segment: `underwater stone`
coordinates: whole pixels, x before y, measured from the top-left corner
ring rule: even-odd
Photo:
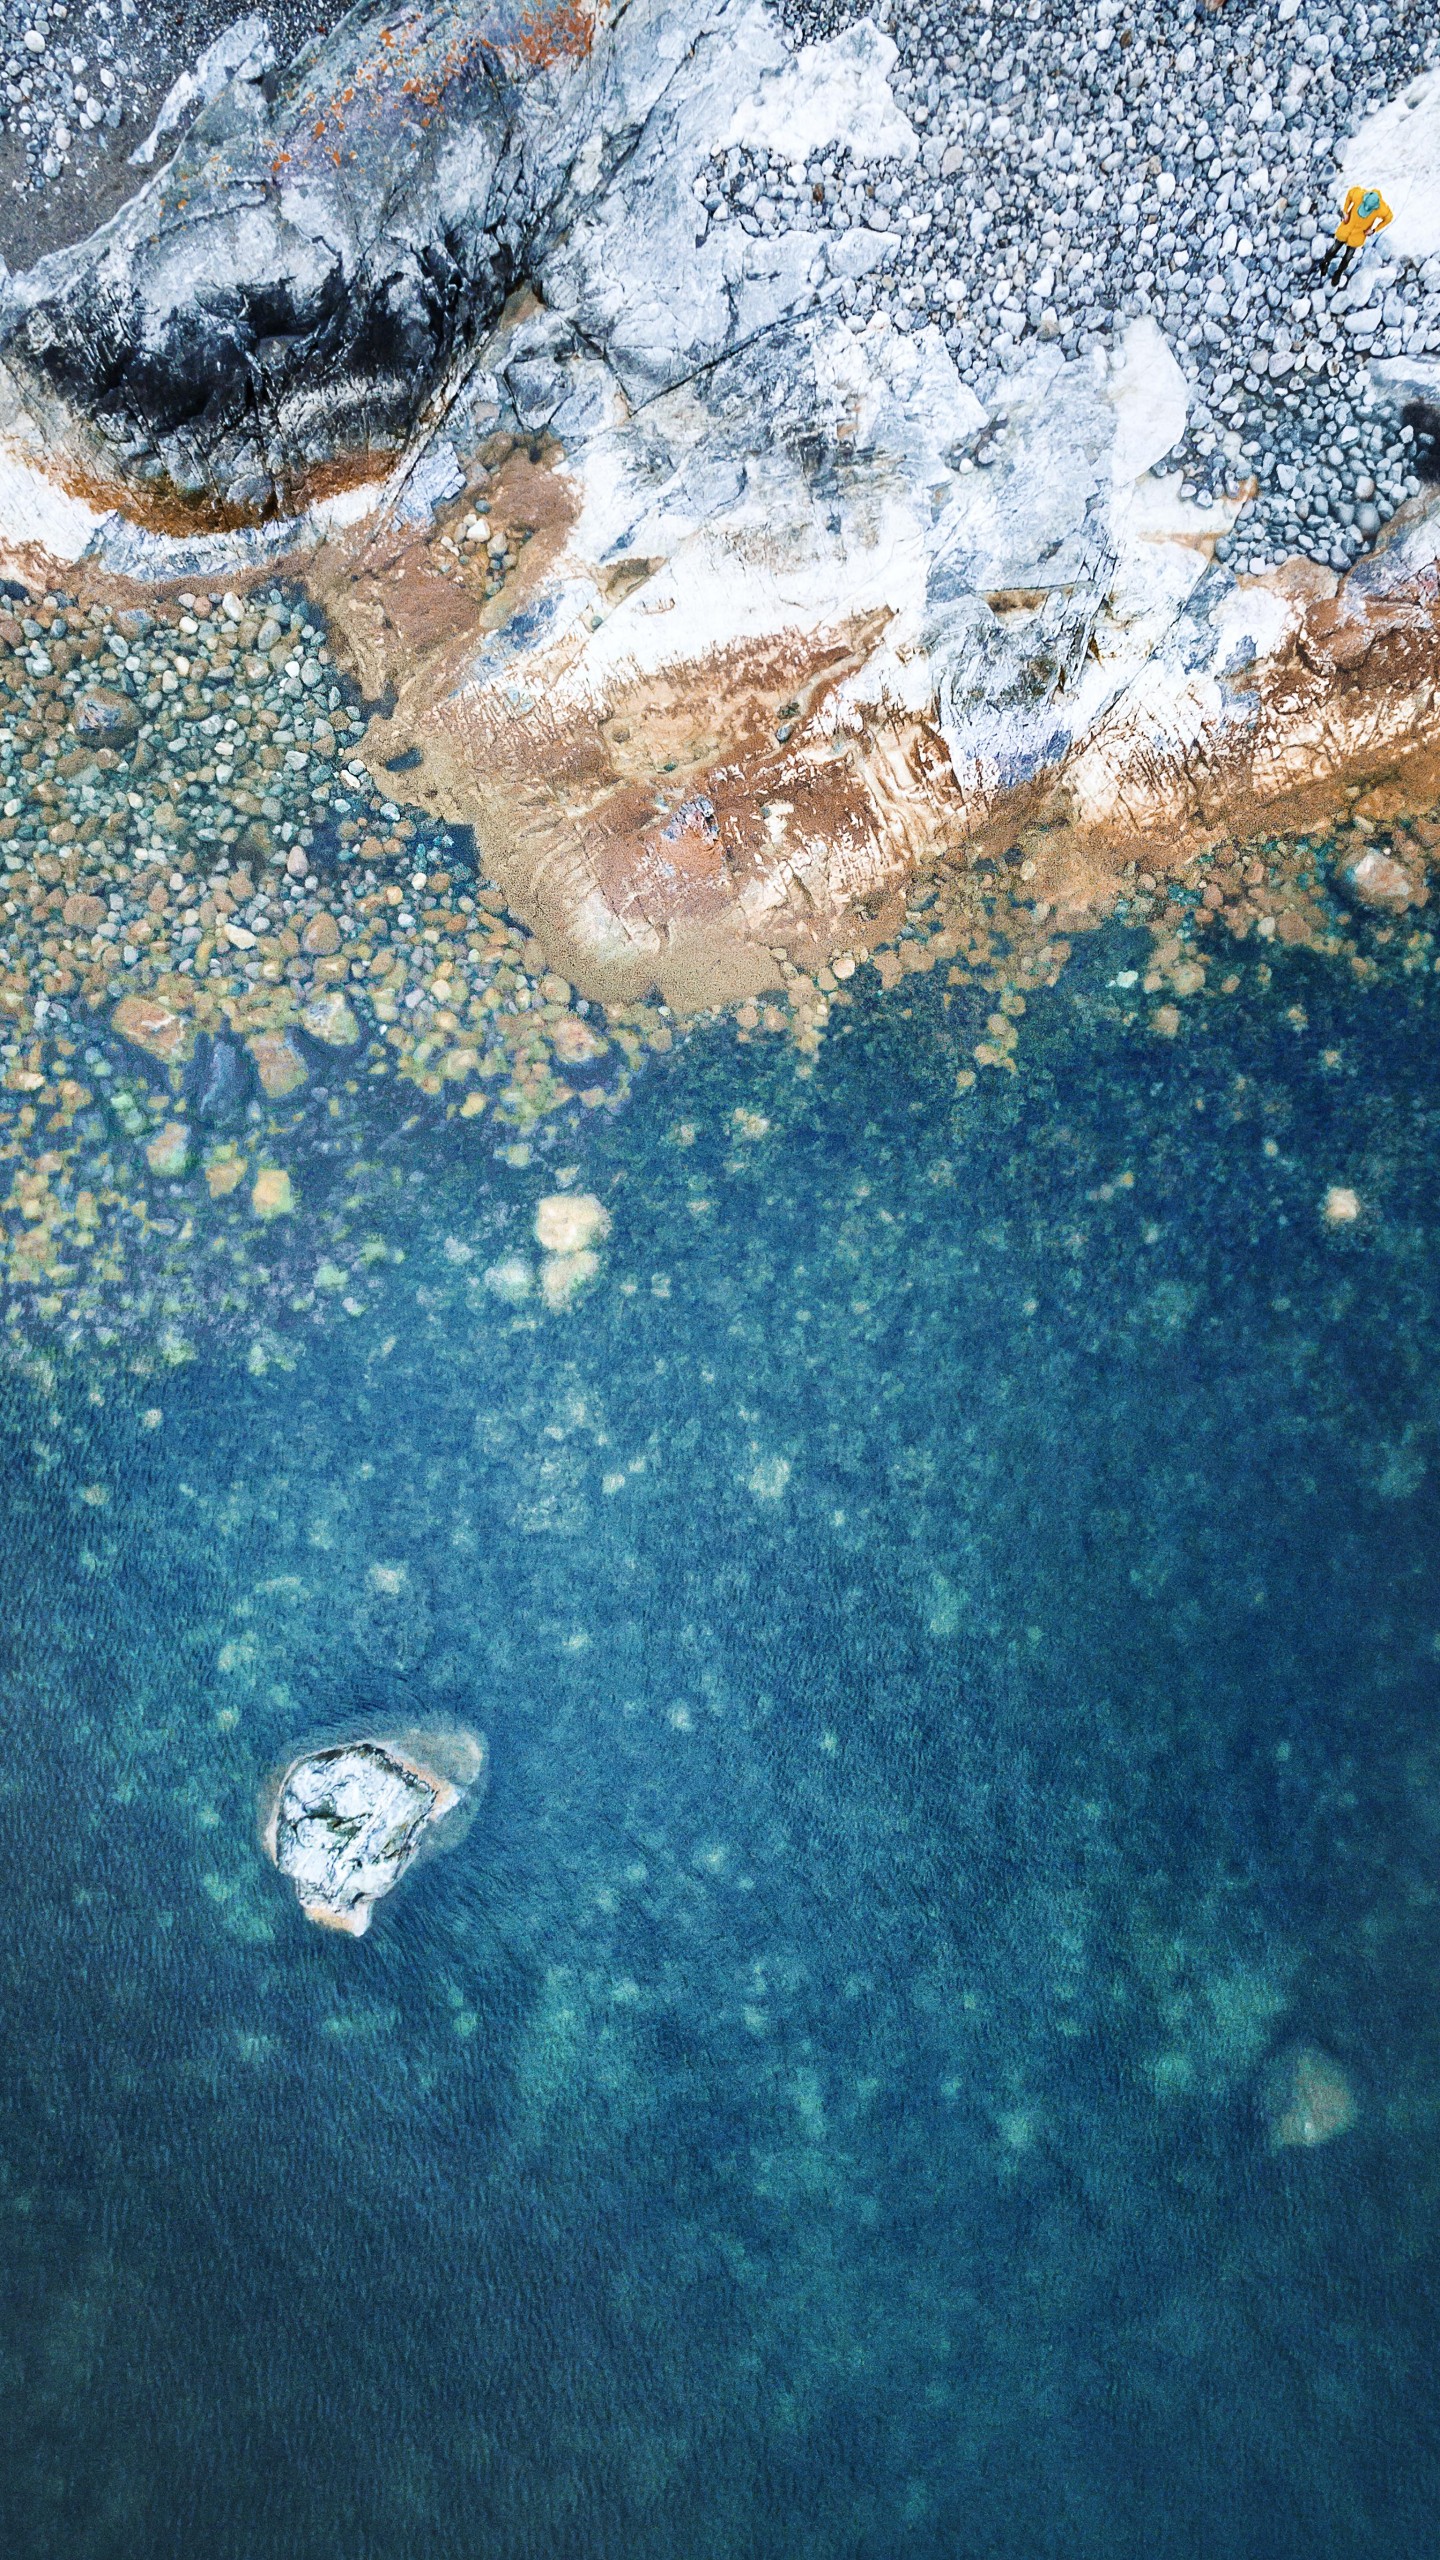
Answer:
[[[519,1304],[530,1294],[533,1283],[533,1274],[529,1265],[522,1257],[512,1255],[488,1268],[483,1276],[485,1286],[508,1304]]]
[[[289,1171],[266,1166],[258,1172],[252,1191],[252,1209],[257,1217],[268,1220],[293,1213],[295,1205],[294,1189]]]
[[[611,1222],[609,1214],[594,1194],[555,1194],[542,1199],[537,1208],[535,1223],[536,1240],[548,1253],[564,1256],[585,1253],[609,1236]]]
[[[302,1753],[288,1763],[262,1797],[262,1841],[276,1868],[293,1882],[303,1913],[318,1924],[356,1937],[367,1932],[375,1903],[393,1889],[424,1847],[448,1845],[439,1835],[475,1794],[486,1768],[484,1736],[459,1728],[445,1734],[363,1738]]]
[[[328,1046],[347,1047],[355,1045],[361,1037],[360,1024],[343,995],[337,991],[315,998],[305,1007],[301,1017],[303,1029],[313,1038]]]
[[[187,1016],[158,998],[124,997],[119,1001],[111,1018],[114,1031],[122,1038],[164,1064],[185,1064],[193,1054],[196,1028]]]
[[[587,1249],[549,1254],[542,1263],[540,1277],[541,1293],[545,1304],[551,1312],[563,1314],[599,1274],[601,1267],[600,1255]]]
[[[222,1124],[242,1117],[250,1094],[250,1077],[243,1052],[235,1042],[227,1038],[206,1034],[197,1045],[195,1072],[189,1082],[196,1117],[204,1122]]]
[[[241,1185],[245,1178],[247,1167],[243,1158],[231,1155],[213,1159],[205,1166],[205,1179],[211,1198],[218,1199],[227,1196]]]
[[[181,1176],[187,1171],[191,1156],[191,1136],[188,1126],[181,1122],[172,1121],[165,1124],[150,1141],[146,1149],[146,1159],[151,1171],[161,1177]]]
[[[1393,913],[1405,912],[1410,906],[1424,903],[1426,894],[1423,886],[1408,869],[1391,854],[1378,848],[1369,848],[1341,869],[1339,879],[1341,887],[1352,900],[1365,907]]]
[[[417,1668],[431,1642],[432,1616],[427,1588],[412,1567],[398,1559],[373,1562],[367,1571],[363,1593],[351,1618],[352,1631],[361,1649],[372,1662],[392,1673],[405,1674]]]
[[[260,1032],[251,1036],[246,1044],[254,1063],[262,1090],[269,1099],[283,1099],[308,1081],[308,1068],[287,1032]]]
[[[1358,2107],[1346,2073],[1335,2059],[1317,2047],[1301,2044],[1288,2047],[1269,2062],[1260,2087],[1261,2108],[1272,2148],[1318,2146],[1347,2132],[1355,2122]]]
[[[591,1062],[607,1054],[608,1044],[590,1025],[577,1015],[566,1012],[553,1026],[552,1039],[556,1054],[565,1065],[573,1065]]]

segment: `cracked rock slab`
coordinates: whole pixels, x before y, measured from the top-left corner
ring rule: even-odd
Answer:
[[[262,1837],[268,1856],[293,1885],[304,1916],[320,1925],[357,1937],[368,1930],[376,1902],[389,1893],[426,1849],[451,1844],[459,1818],[484,1778],[487,1750],[482,1736],[460,1729],[445,1733],[362,1738],[304,1751],[289,1761],[267,1789],[262,1811]]]

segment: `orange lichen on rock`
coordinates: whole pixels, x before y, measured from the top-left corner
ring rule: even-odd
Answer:
[[[593,48],[601,10],[589,0],[553,0],[553,5],[527,7],[512,18],[504,8],[492,12],[483,24],[440,40],[424,22],[380,31],[377,51],[342,75],[343,84],[327,96],[312,90],[303,98],[294,141],[328,144],[332,163],[342,158],[337,143],[359,144],[388,126],[429,126],[443,111],[453,91],[486,64],[509,71],[541,72],[562,62],[586,60]]]
[[[582,0],[555,0],[555,6],[525,12],[509,46],[529,69],[544,69],[563,59],[584,59],[592,52],[599,12],[585,6]]]

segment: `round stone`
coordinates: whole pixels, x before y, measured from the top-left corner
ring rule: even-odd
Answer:
[[[542,1199],[537,1207],[534,1231],[538,1242],[546,1252],[563,1256],[587,1251],[608,1237],[611,1225],[610,1214],[594,1194],[555,1194]]]

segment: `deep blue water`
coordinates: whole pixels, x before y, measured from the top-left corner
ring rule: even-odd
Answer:
[[[802,1081],[787,1050],[706,1030],[648,1069],[627,1111],[519,1167],[420,1127],[390,1142],[391,1204],[355,1227],[405,1249],[373,1310],[280,1323],[257,1376],[229,1341],[147,1376],[97,1351],[9,1377],[3,1415],[4,2072],[0,2072],[0,2550],[30,2560],[982,2560],[1337,2560],[1434,2548],[1440,2188],[1440,1598],[1435,1587],[1440,1259],[1434,980],[1373,987],[1299,957],[1160,1040],[1122,1021],[1107,982],[1132,947],[1112,931],[1026,1017],[1020,1074],[955,1097],[966,1041],[935,992],[860,1005]],[[398,1707],[484,1726],[493,1784],[468,1838],[406,1880],[359,1944],[307,1927],[255,1845],[256,1789],[296,1738]],[[565,1317],[487,1287],[563,1163],[614,1212],[601,1282]],[[1268,2058],[1298,2037],[1337,2058],[1359,2102],[1355,2128],[1321,2149],[1272,2151],[1257,2097]],[[1319,1204],[1334,1182],[1361,1194],[1357,1223],[1327,1228]]]

